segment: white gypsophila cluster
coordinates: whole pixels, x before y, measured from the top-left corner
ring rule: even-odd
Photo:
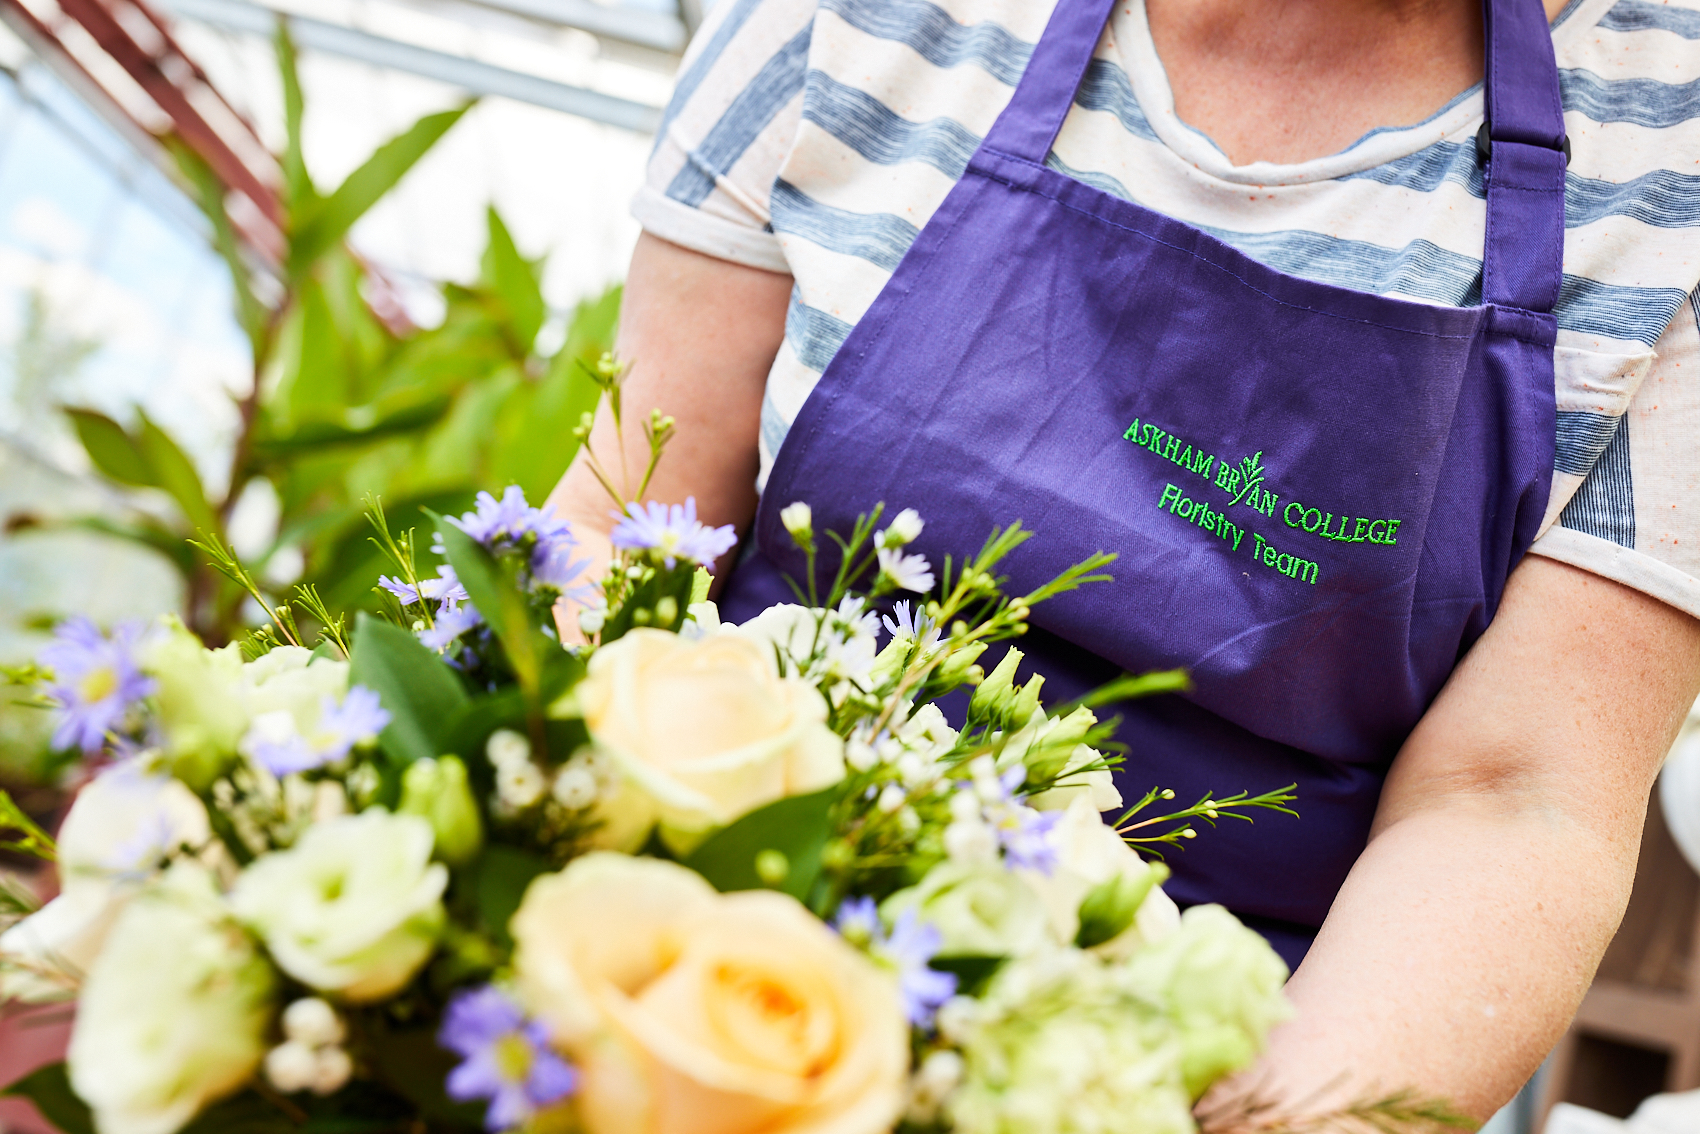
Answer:
[[[495,771],[494,811],[502,818],[511,818],[541,803],[550,802],[572,813],[587,810],[612,789],[619,773],[606,755],[589,746],[581,749],[552,773],[547,772],[533,760],[530,742],[516,731],[501,729],[493,733],[486,744],[486,753]]]
[[[296,773],[279,778],[261,766],[245,762],[212,785],[213,799],[219,813],[229,819],[233,832],[253,855],[293,845],[310,826],[350,812],[348,795],[342,784],[330,779],[311,781]]]
[[[316,997],[295,1000],[283,1012],[281,1020],[285,1041],[268,1051],[263,1065],[267,1078],[276,1089],[287,1094],[309,1090],[321,1096],[332,1094],[346,1084],[353,1071],[353,1063],[347,1051],[341,1046],[345,1037],[345,1028],[340,1018],[327,1002]]]
[[[876,734],[872,720],[855,727],[845,745],[845,762],[854,771],[874,774],[875,806],[880,812],[897,815],[900,829],[909,836],[918,832],[922,824],[913,804],[918,800],[952,790],[948,778],[951,768],[942,760],[954,747],[958,736],[936,705],[930,703],[914,710],[906,701],[895,708],[890,725]]]
[[[782,677],[797,677],[816,685],[834,706],[841,705],[852,692],[869,690],[878,652],[877,642],[878,616],[867,609],[864,598],[847,595],[835,611],[792,604],[776,604],[742,625],[721,627],[722,631],[744,636],[773,649]]]
[[[1124,965],[1107,963],[1081,950],[1057,948],[1013,960],[999,971],[981,1000],[946,1004],[940,1025],[962,1049],[961,1085],[942,1106],[957,1134],[1105,1134],[1133,1129],[1145,1134],[1193,1134],[1192,1099],[1182,1080],[1180,1050],[1174,1031],[1159,1009],[1130,986]]]

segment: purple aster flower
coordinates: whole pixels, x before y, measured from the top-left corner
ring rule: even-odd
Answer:
[[[418,631],[417,638],[432,651],[441,652],[449,647],[463,634],[481,624],[482,616],[476,608],[469,603],[451,608],[446,602],[436,617],[434,625]]]
[[[421,580],[417,589],[403,581],[380,575],[379,585],[395,596],[404,606],[422,602],[433,601],[452,605],[468,598],[467,592],[459,581],[452,566],[444,565],[437,569],[438,578]]]
[[[942,934],[935,926],[920,921],[914,909],[903,911],[894,924],[890,935],[875,953],[896,969],[899,980],[899,993],[911,1026],[926,1028],[931,1025],[939,1008],[957,992],[957,976],[933,969],[928,965],[942,945]]]
[[[883,927],[878,914],[876,904],[871,897],[850,898],[843,902],[833,920],[833,926],[839,934],[849,940],[873,942],[883,937]]]
[[[921,922],[913,909],[903,911],[887,936],[872,897],[845,900],[833,921],[834,928],[849,941],[864,946],[872,957],[897,973],[900,997],[908,1020],[915,1027],[930,1027],[939,1007],[957,992],[956,975],[931,969],[928,965],[942,945],[942,935],[935,926]]]
[[[360,685],[352,685],[339,706],[328,697],[324,699],[319,727],[328,763],[344,758],[354,746],[373,741],[391,721],[391,714],[383,708],[377,692]]]
[[[475,498],[475,510],[464,514],[460,518],[449,517],[448,521],[478,542],[488,546],[503,538],[516,541],[532,529],[536,511],[528,505],[522,489],[516,485],[509,485],[499,502],[487,492],[480,491]]]
[[[529,566],[535,583],[554,588],[564,594],[577,594],[589,590],[583,586],[573,586],[575,582],[590,564],[590,559],[573,559],[573,552],[578,546],[569,526],[559,521],[559,530],[540,535],[532,553]]]
[[[279,777],[310,770],[344,759],[356,745],[372,741],[391,721],[391,714],[382,708],[378,695],[366,687],[357,685],[350,688],[340,704],[328,695],[322,699],[319,724],[312,735],[304,736],[296,730],[293,719],[287,711],[269,712],[256,718],[244,742],[246,749],[253,759],[272,774]]]
[[[580,1073],[548,1047],[546,1029],[537,1021],[528,1019],[520,1008],[495,987],[487,985],[457,994],[447,1007],[437,1043],[461,1056],[463,1061],[449,1073],[445,1084],[448,1095],[458,1101],[490,1099],[484,1125],[491,1131],[504,1131],[520,1125],[539,1109],[559,1101],[576,1091]]]
[[[894,638],[900,636],[920,637],[933,627],[931,622],[923,612],[919,603],[911,604],[910,599],[898,600],[893,606],[892,614],[881,618],[885,630]]]
[[[653,551],[661,557],[670,570],[681,557],[710,569],[718,558],[736,544],[737,536],[732,524],[711,529],[697,521],[694,496],[682,505],[663,505],[653,501],[643,506],[634,503],[627,505],[627,515],[612,529],[611,538],[614,547],[634,551]]]
[[[153,692],[156,683],[141,672],[134,653],[146,630],[139,622],[119,624],[108,638],[87,618],[79,616],[64,620],[55,630],[55,641],[41,651],[38,664],[54,673],[49,691],[57,701],[57,724],[52,742],[57,749],[76,747],[88,754],[100,750],[107,736],[133,705]]]

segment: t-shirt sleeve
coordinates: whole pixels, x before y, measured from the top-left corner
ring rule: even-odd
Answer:
[[[674,95],[665,111],[643,185],[632,202],[632,212],[645,232],[710,256],[776,272],[790,271],[770,224],[769,201],[776,176],[792,146],[799,124],[816,0],[718,0],[682,59]]]
[[[1611,403],[1610,381],[1594,382],[1589,392],[1599,405],[1568,408],[1561,393],[1559,409],[1559,450],[1550,525],[1530,550],[1617,581],[1700,617],[1700,308],[1699,288],[1687,296],[1660,337],[1621,415],[1591,413]]]

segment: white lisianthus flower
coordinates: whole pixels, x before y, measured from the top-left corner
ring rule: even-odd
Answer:
[[[891,895],[879,908],[883,919],[893,925],[904,912],[914,910],[918,920],[937,929],[941,938],[937,956],[1025,956],[1045,946],[1050,940],[1050,927],[1045,908],[1035,891],[1017,875],[994,862],[980,867],[947,861],[934,867],[917,885]]]
[[[301,734],[308,735],[317,728],[324,698],[341,701],[349,686],[349,663],[313,656],[312,651],[296,646],[278,646],[254,661],[243,666],[243,680],[247,689],[250,712],[255,716],[272,711],[285,710],[289,712]]]
[[[166,617],[149,639],[141,654],[142,670],[155,680],[151,723],[158,728],[161,745],[156,758],[164,768],[196,790],[203,790],[235,760],[237,743],[250,722],[240,647],[235,643],[217,650],[209,650],[174,617]]]
[[[1174,933],[1180,922],[1179,909],[1156,882],[1167,873],[1142,859],[1098,814],[1089,795],[1076,795],[1052,832],[1057,862],[1050,874],[1025,868],[1016,872],[1044,904],[1056,944],[1074,943],[1080,927],[1080,905],[1094,887],[1119,876],[1136,885],[1149,887],[1130,925],[1117,936],[1094,947],[1094,952],[1108,958],[1125,958],[1144,945],[1152,944]]]
[[[924,556],[917,554],[903,554],[900,550],[890,547],[880,547],[877,552],[880,575],[887,580],[893,589],[910,591],[924,594],[932,590],[936,580],[930,564]]]
[[[441,897],[449,879],[445,866],[431,862],[433,839],[430,823],[414,815],[394,815],[378,807],[358,815],[341,817],[309,828],[294,847],[259,857],[240,877],[231,898],[236,913],[260,935],[282,970],[316,990],[335,993],[352,1002],[369,1002],[389,996],[406,984],[429,957],[445,917]]]
[[[275,975],[246,934],[227,915],[210,874],[196,863],[182,862],[173,867],[162,882],[133,900],[118,919],[108,944],[87,973],[68,1054],[70,1080],[78,1095],[91,1106],[99,1134],[173,1134],[211,1102],[244,1086],[260,1066],[276,983]]]
[[[200,800],[177,779],[144,773],[133,760],[108,767],[80,791],[61,828],[57,847],[61,893],[43,908],[0,935],[0,999],[43,1000],[63,995],[94,962],[125,902],[155,874],[167,858],[186,848],[192,853],[201,851],[211,839],[208,817]]]
[[[724,627],[725,632],[750,639],[778,653],[787,677],[797,677],[835,691],[834,701],[841,699],[836,692],[848,682],[868,688],[877,653],[874,617],[863,613],[861,599],[849,598],[838,611],[812,609],[794,604],[776,604],[743,624]]]

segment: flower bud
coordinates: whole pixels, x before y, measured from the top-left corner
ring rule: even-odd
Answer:
[[[924,527],[924,523],[914,508],[905,508],[897,515],[886,530],[886,538],[889,546],[901,546],[912,542],[920,536]]]
[[[345,1034],[343,1025],[334,1010],[325,1000],[315,997],[307,997],[295,1001],[288,1006],[282,1015],[282,1027],[287,1040],[312,1048],[340,1044]]]
[[[570,810],[580,810],[594,803],[598,794],[598,786],[596,778],[589,768],[577,763],[570,763],[557,773],[552,790],[553,797],[561,806]]]
[[[315,1067],[310,1086],[314,1093],[324,1097],[341,1089],[351,1077],[353,1066],[351,1058],[343,1048],[332,1046],[323,1049],[315,1053]]]
[[[974,717],[997,720],[1005,716],[1013,705],[1015,694],[1013,685],[1016,672],[1024,656],[1021,650],[1011,647],[993,670],[975,689],[970,702],[970,712]]]
[[[1010,707],[1010,725],[1014,728],[1024,727],[1039,709],[1039,697],[1045,679],[1043,675],[1034,674],[1023,687],[1019,689]]]
[[[277,1090],[286,1094],[292,1094],[309,1088],[313,1083],[318,1067],[317,1054],[305,1044],[291,1040],[272,1049],[265,1057],[264,1066],[266,1077]]]
[[[499,769],[516,764],[529,762],[531,753],[530,743],[523,735],[508,729],[500,729],[491,734],[486,744],[486,754],[492,765]]]
[[[449,755],[436,759],[421,759],[409,766],[403,776],[401,800],[398,809],[400,813],[417,815],[430,822],[434,837],[434,857],[452,866],[464,865],[477,855],[483,840],[482,821],[467,781],[466,767],[458,757]]]
[[[806,502],[796,501],[781,510],[780,518],[783,525],[799,548],[806,549],[812,540],[812,510]]]

